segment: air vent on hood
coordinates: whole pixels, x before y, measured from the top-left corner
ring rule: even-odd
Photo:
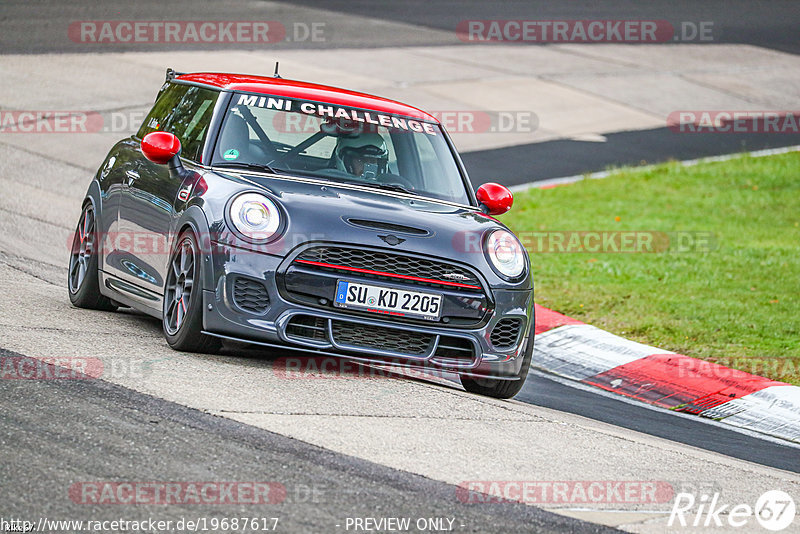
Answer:
[[[430,234],[428,230],[392,223],[381,221],[375,221],[362,219],[350,218],[346,221],[355,226],[370,229],[400,233],[418,236],[426,236]]]

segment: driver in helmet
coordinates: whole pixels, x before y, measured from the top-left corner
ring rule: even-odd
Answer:
[[[379,133],[367,132],[355,137],[339,137],[334,153],[337,168],[353,175],[368,179],[375,179],[378,175],[387,173],[388,159],[388,152],[385,141]]]

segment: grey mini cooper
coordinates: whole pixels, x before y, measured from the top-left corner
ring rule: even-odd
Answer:
[[[492,216],[508,211],[513,199],[507,188],[490,182],[474,191],[454,146],[438,120],[419,109],[371,95],[275,77],[214,73],[179,74],[171,70],[139,132],[113,146],[88,188],[70,256],[68,285],[71,302],[78,307],[112,310],[124,305],[161,319],[168,344],[178,351],[213,352],[226,339],[366,362],[456,372],[467,391],[508,399],[520,390],[529,369],[533,346],[533,285],[528,254],[516,237]]]

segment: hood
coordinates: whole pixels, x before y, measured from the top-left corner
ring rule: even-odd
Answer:
[[[337,184],[267,177],[236,172],[243,186],[239,190],[262,190],[275,199],[285,213],[287,226],[284,235],[269,247],[271,253],[285,255],[298,246],[308,242],[331,242],[361,245],[448,259],[475,267],[484,274],[491,285],[509,285],[494,274],[483,253],[483,238],[489,230],[507,228],[500,222],[474,208],[446,204],[411,195],[400,194],[389,191],[354,188]],[[525,284],[512,284],[518,287]]]
[[[346,231],[367,239],[378,234],[396,234],[401,237],[438,241],[443,238],[451,239],[458,232],[479,233],[495,228],[506,228],[502,224],[477,209],[433,201],[420,196],[332,184],[325,184],[260,177],[248,177],[277,199],[286,210],[289,218],[292,232],[314,230],[323,234],[332,233],[331,240],[342,239],[340,232]],[[378,240],[368,244],[385,245],[384,241]]]

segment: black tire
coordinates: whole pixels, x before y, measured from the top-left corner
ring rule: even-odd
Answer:
[[[487,378],[474,378],[463,376],[459,377],[462,385],[468,392],[490,397],[501,399],[509,399],[515,396],[522,388],[524,384],[529,370],[532,357],[534,341],[534,327],[532,323],[530,334],[527,339],[521,367],[516,380],[503,380]]]
[[[117,309],[111,300],[101,294],[99,287],[98,264],[99,242],[95,215],[92,203],[87,203],[84,207],[75,232],[70,253],[67,284],[70,301],[75,306],[80,308],[113,311]]]
[[[213,353],[217,352],[221,346],[221,339],[202,334],[203,324],[202,279],[201,256],[196,238],[192,232],[187,230],[179,236],[175,249],[171,255],[165,283],[162,316],[162,325],[166,340],[170,347],[176,350],[188,352]]]

